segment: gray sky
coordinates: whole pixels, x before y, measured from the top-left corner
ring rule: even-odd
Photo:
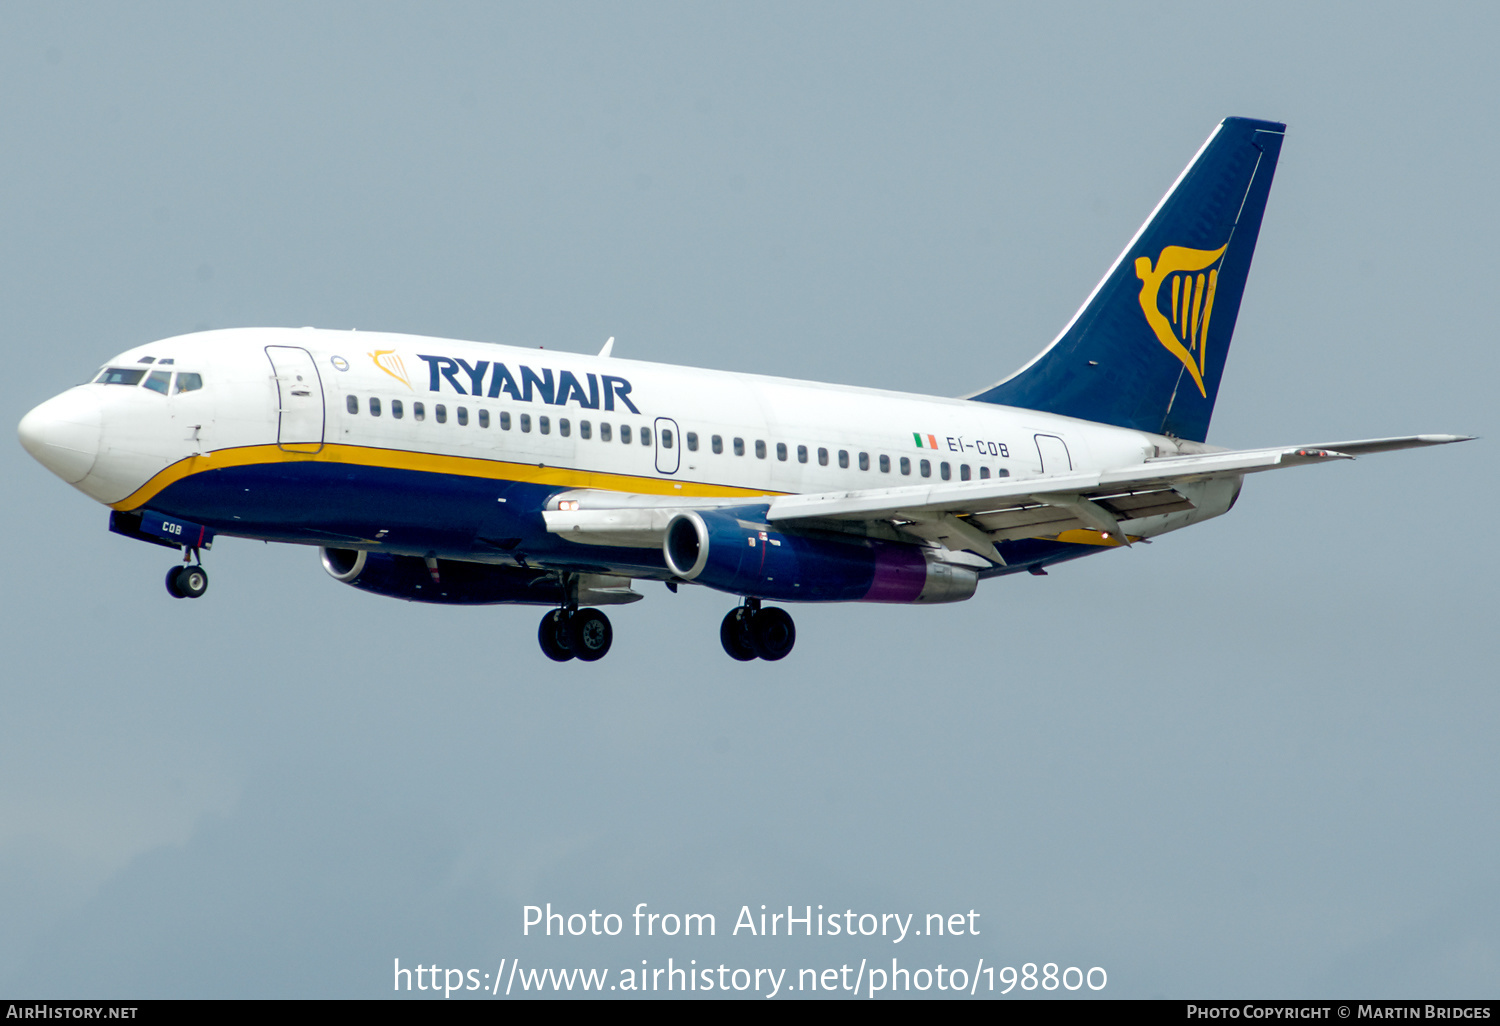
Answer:
[[[729,597],[689,587],[619,610],[606,663],[555,665],[537,651],[534,609],[438,609],[371,597],[326,578],[312,550],[224,539],[208,558],[214,586],[202,602],[173,602],[160,584],[171,555],[106,533],[107,512],[10,445],[0,447],[8,586],[0,600],[0,992],[44,996],[384,996],[393,964],[634,967],[643,960],[821,968],[859,959],[1104,966],[1111,996],[1490,996],[1500,991],[1495,651],[1494,303],[1496,12],[1492,5],[723,5],[11,4],[0,6],[0,320],[8,424],[128,346],[201,327],[319,324],[593,351],[611,334],[621,356],[952,395],[990,384],[1047,344],[1217,121],[1232,113],[1290,124],[1209,441],[1233,447],[1451,430],[1487,440],[1252,478],[1232,515],[1136,548],[989,585],[953,608],[798,607],[798,649],[783,664],[732,664],[716,640]],[[742,904],[918,914],[978,910],[981,937],[784,943],[725,936]],[[521,906],[547,902],[566,910],[715,912],[721,936],[694,942],[521,938]]]

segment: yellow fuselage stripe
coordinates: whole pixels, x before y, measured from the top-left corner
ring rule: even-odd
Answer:
[[[258,445],[233,448],[187,457],[161,470],[128,497],[109,505],[120,512],[141,508],[168,486],[198,473],[247,466],[305,462],[365,466],[572,488],[593,488],[623,492],[700,497],[763,497],[782,493],[700,482],[590,471],[569,468],[341,444],[326,444],[316,453],[288,451],[276,445]]]

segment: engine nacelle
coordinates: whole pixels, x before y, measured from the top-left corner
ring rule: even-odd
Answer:
[[[360,550],[325,548],[320,551],[323,567],[336,580],[375,594],[415,601],[448,604],[504,604],[561,605],[564,601],[564,587],[558,575],[550,571],[441,559],[435,561],[436,575],[423,558]],[[620,604],[635,601],[644,596],[630,590],[628,579],[599,575],[575,575],[572,580],[574,594],[567,598],[584,606]]]
[[[819,537],[783,532],[768,524],[742,519],[730,511],[696,510],[676,514],[668,524],[662,549],[668,566],[678,577],[731,593],[784,601],[857,601],[903,603],[935,603],[967,600],[974,594],[978,579],[974,569],[941,561],[933,549],[863,538]]]

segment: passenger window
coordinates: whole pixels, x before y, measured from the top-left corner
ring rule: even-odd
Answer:
[[[424,402],[414,401],[412,405],[414,419],[422,422],[425,418],[425,409]]]
[[[530,433],[532,428],[531,415],[522,413],[520,416],[520,430],[524,433]]]
[[[870,469],[870,458],[868,452],[861,452],[859,455],[858,465],[860,470],[867,471]]]
[[[584,420],[580,422],[579,431],[581,439],[589,440],[592,436],[592,426],[590,421]]]
[[[995,476],[998,478],[1010,477],[1010,473],[1008,468],[997,468]]]
[[[193,372],[178,372],[175,388],[176,393],[198,390],[202,388],[202,378],[200,374]]]
[[[569,437],[571,433],[571,424],[569,418],[559,418],[559,434],[564,437]]]
[[[711,448],[713,453],[718,454],[722,454],[723,450],[723,441],[720,435],[714,434],[711,439]]]
[[[776,449],[777,459],[783,462],[787,461],[788,457],[788,449],[786,443],[777,443]]]
[[[612,437],[612,432],[611,425],[607,422],[602,422],[600,426],[600,440],[604,442],[610,442]]]
[[[137,368],[105,368],[96,379],[96,383],[113,384],[132,386],[138,385],[146,372]]]
[[[737,437],[733,439],[733,451],[736,456],[745,456],[745,447],[743,438]]]
[[[829,454],[826,448],[820,447],[818,450],[818,462],[820,466],[827,466],[829,462]]]
[[[901,475],[910,475],[911,471],[911,465],[909,457],[901,457],[899,463]]]
[[[981,480],[988,479],[990,476],[990,471],[988,467],[979,467],[979,476]]]
[[[919,463],[919,469],[922,477],[927,478],[931,476],[931,464],[929,460],[923,459]]]
[[[688,451],[698,451],[699,438],[696,432],[687,432],[685,436]]]
[[[435,418],[438,423],[446,423],[447,417],[447,412],[444,404],[435,404]]]
[[[767,447],[765,441],[757,439],[755,443],[755,454],[758,459],[765,459],[767,454]]]
[[[402,419],[404,414],[404,406],[402,400],[396,399],[391,401],[391,414],[394,419]]]
[[[150,372],[144,383],[144,387],[164,395],[168,394],[170,385],[171,371],[158,371]]]
[[[965,481],[969,481],[971,478],[971,470],[968,464],[964,464],[960,466],[960,480]]]
[[[651,439],[651,433],[649,428],[643,426],[639,430],[640,445],[649,446],[652,444]]]
[[[461,426],[467,426],[469,418],[467,408],[465,407],[458,407],[456,410],[456,417],[457,423]]]
[[[478,425],[483,429],[488,429],[491,423],[490,412],[486,409],[480,409],[478,412]]]
[[[850,464],[849,455],[848,450],[839,450],[838,457],[838,464],[840,468],[848,469]]]
[[[369,412],[371,416],[376,417],[381,416],[382,408],[381,400],[376,397],[371,397],[368,401]]]
[[[499,423],[501,430],[507,431],[511,430],[511,414],[507,411],[501,411],[499,417]]]
[[[889,473],[891,469],[890,456],[883,454],[879,456],[879,468],[882,473]]]
[[[940,477],[944,480],[951,480],[952,473],[950,464],[945,461],[940,463]]]
[[[355,395],[350,394],[346,396],[346,409],[349,414],[358,414],[359,410],[359,401]]]
[[[620,440],[622,444],[630,444],[632,440],[632,428],[626,424],[620,425]]]
[[[662,447],[668,449],[673,448],[673,432],[669,429],[661,429],[660,434],[660,438]]]
[[[797,454],[798,462],[804,464],[808,462],[808,451],[806,445],[799,445],[797,448]]]
[[[538,425],[539,433],[546,435],[550,434],[551,426],[550,416],[542,415],[538,415]]]

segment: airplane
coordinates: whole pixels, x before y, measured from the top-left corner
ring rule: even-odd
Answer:
[[[971,599],[980,581],[1027,572],[1144,541],[1228,513],[1248,474],[1468,439],[1434,434],[1232,451],[1205,441],[1286,126],[1233,116],[1220,123],[1054,341],[1014,375],[963,397],[947,398],[633,361],[612,355],[613,337],[596,356],[409,335],[303,328],[246,328],[195,332],[131,348],[108,361],[92,379],[36,406],[18,425],[22,446],[53,473],[110,509],[110,531],[182,552],[165,581],[170,596],[197,599],[209,585],[201,557],[218,535],[315,546],[333,579],[376,594],[429,603],[546,605],[538,642],[550,659],[596,661],[610,650],[614,629],[599,607],[639,601],[634,581],[700,585],[739,598],[721,622],[720,644],[734,660],[782,660],[795,646],[795,622],[779,602],[947,603]]]

